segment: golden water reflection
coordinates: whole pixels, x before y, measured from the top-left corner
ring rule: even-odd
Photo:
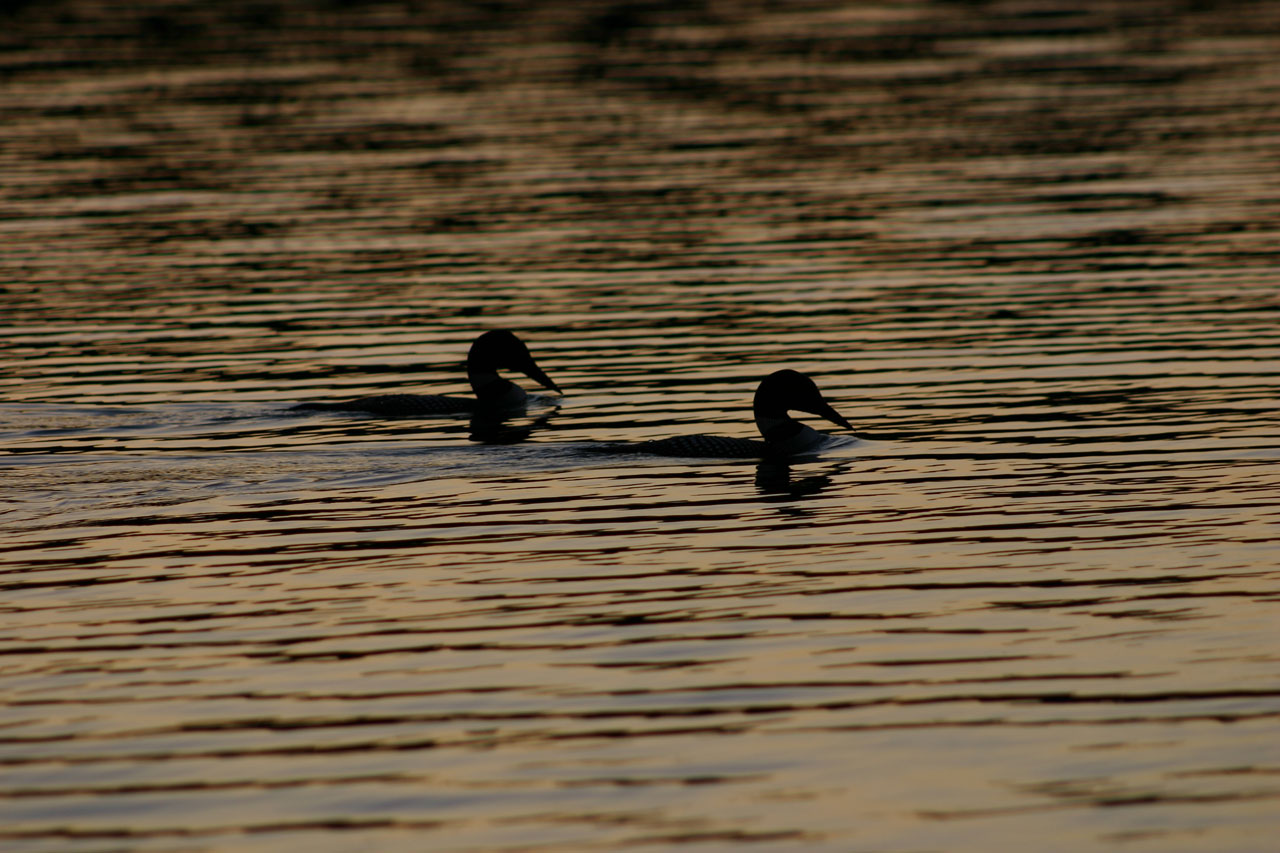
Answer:
[[[1004,850],[1037,840],[1061,850],[1256,851],[1277,829],[1276,394],[1276,6],[1060,8],[1051,4],[409,4],[226,3],[199,9],[61,1],[4,10],[0,323],[1,840],[12,850],[615,850]],[[602,444],[702,433],[754,438],[750,399],[760,377],[782,366],[812,374],[862,442],[791,465],[598,453]],[[473,337],[487,328],[515,328],[567,396],[498,422],[288,411],[298,401],[386,393],[469,393],[463,363]]]

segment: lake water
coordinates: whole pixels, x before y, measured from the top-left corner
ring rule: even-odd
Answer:
[[[0,842],[7,851],[967,851],[1263,851],[1275,848],[1280,800],[1280,3],[599,3],[74,3],[8,4],[0,56],[0,586]],[[760,377],[785,366],[811,374],[861,442],[793,465],[592,453],[600,443],[699,433],[754,437],[751,396]],[[462,419],[287,411],[296,402],[395,392],[468,394],[462,363],[471,340],[486,328],[513,328],[565,393],[490,431]]]

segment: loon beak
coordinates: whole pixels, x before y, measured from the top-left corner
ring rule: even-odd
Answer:
[[[823,400],[811,410],[811,413],[821,416],[829,421],[847,429],[852,429],[851,424],[828,404]]]
[[[529,361],[520,368],[525,375],[537,382],[544,387],[561,394],[564,394],[558,387],[537,365],[530,357]]]

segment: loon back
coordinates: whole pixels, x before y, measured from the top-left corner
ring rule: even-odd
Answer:
[[[728,458],[761,458],[770,454],[769,447],[765,442],[761,441],[710,435],[688,435],[642,442],[628,448],[637,452],[659,455],[683,457]]]
[[[291,407],[291,410],[309,410],[361,412],[386,416],[466,413],[477,409],[476,401],[461,397],[437,395],[392,394],[366,397],[345,401],[304,403]]]

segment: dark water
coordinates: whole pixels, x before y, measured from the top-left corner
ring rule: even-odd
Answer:
[[[0,842],[10,851],[381,850],[1265,851],[1280,828],[1280,415],[1280,110],[1280,4],[810,3],[173,4],[9,3],[0,44],[0,587]],[[704,432],[752,438],[751,394],[760,377],[783,366],[811,373],[862,442],[794,465],[599,455],[593,444]],[[287,412],[298,401],[401,391],[467,394],[462,363],[471,340],[486,328],[516,328],[566,396],[488,431],[460,419]]]

